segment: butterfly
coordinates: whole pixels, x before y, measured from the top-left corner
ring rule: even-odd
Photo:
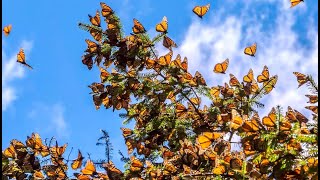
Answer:
[[[231,110],[232,118],[232,119],[230,123],[230,127],[232,130],[236,130],[240,127],[241,127],[243,123],[243,119],[238,112],[234,109]]]
[[[100,67],[99,70],[100,68],[100,77],[101,83],[105,83],[107,81],[109,76],[110,76],[110,73],[106,70],[104,68]]]
[[[259,74],[257,77],[257,81],[260,83],[265,82],[269,80],[269,71],[267,66],[264,66],[264,68],[260,76]]]
[[[100,19],[100,14],[98,10],[97,9],[96,14],[93,18],[91,15],[88,15],[91,23],[92,23],[92,25],[100,27],[101,20]]]
[[[262,121],[263,125],[267,126],[269,128],[273,128],[277,125],[275,124],[276,122],[276,113],[275,108],[271,108],[273,109],[269,112],[268,116],[263,117]]]
[[[293,74],[297,77],[298,85],[299,83],[298,88],[309,81],[309,77],[308,76],[298,72],[293,72]]]
[[[214,67],[213,71],[216,73],[220,73],[225,74],[226,69],[227,70],[229,64],[229,60],[228,58],[221,63],[217,63]]]
[[[224,165],[219,165],[215,167],[212,171],[212,173],[216,175],[220,175],[226,172],[226,169]]]
[[[172,39],[165,35],[163,39],[163,46],[169,49],[171,49],[171,47],[173,47],[177,48],[177,45]]]
[[[45,179],[45,177],[41,171],[39,170],[40,171],[34,170],[33,178],[34,177],[36,179]]]
[[[92,41],[88,39],[85,39],[86,43],[87,43],[88,47],[86,51],[90,53],[96,53],[100,47],[99,46],[99,45]]]
[[[280,131],[287,131],[289,134],[292,127],[290,122],[288,121],[290,120],[283,120],[285,121],[281,121],[279,124],[279,127]]]
[[[90,33],[95,40],[101,42],[102,38],[102,36],[101,32],[97,31],[97,30],[92,28],[91,30],[90,28]]]
[[[229,74],[230,78],[229,82],[230,86],[240,86],[240,82],[239,81],[233,74]]]
[[[21,47],[20,50],[18,54],[17,55],[17,62],[18,62],[30,68],[31,69],[33,69],[30,65],[26,63],[25,58],[25,54],[23,49]]]
[[[255,43],[251,46],[247,47],[244,49],[244,53],[251,56],[254,56],[256,52],[257,46],[257,44]]]
[[[173,53],[171,50],[170,52],[163,56],[159,57],[159,60],[158,58],[157,63],[163,66],[168,66],[170,64],[172,57]]]
[[[111,9],[112,8],[103,2],[100,2],[100,5],[102,9],[101,12],[102,16],[107,17],[115,12]]]
[[[182,117],[186,115],[187,111],[186,107],[182,104],[181,103],[177,103],[176,106],[176,114],[178,117]]]
[[[109,162],[102,165],[107,172],[110,179],[113,180],[121,179],[122,176],[123,178],[123,173],[117,168],[115,166],[113,162],[111,161],[109,161]]]
[[[258,114],[256,112],[251,119],[250,121],[246,120],[244,122],[242,125],[242,130],[245,132],[255,132],[259,131],[261,126],[260,123],[260,119]]]
[[[196,71],[194,78],[194,80],[197,84],[198,85],[202,85],[206,86],[206,82],[202,75],[199,71]]]
[[[301,123],[307,123],[308,121],[308,120],[303,114],[296,110],[294,110],[296,119]]]
[[[201,133],[197,138],[197,141],[201,148],[204,149],[208,148],[212,143],[214,140],[218,139],[224,135],[224,133],[216,132],[205,132]]]
[[[290,0],[291,4],[291,8],[297,5],[302,2],[304,2],[304,0]]]
[[[82,161],[84,158],[82,155],[81,151],[79,149],[78,151],[78,155],[77,159],[73,160],[72,164],[71,165],[72,169],[76,170],[77,169],[81,167],[82,163]]]
[[[132,29],[135,34],[145,33],[146,31],[144,27],[138,20],[134,18],[133,20],[134,24],[134,27],[133,25]]]
[[[318,95],[304,95],[309,98],[309,101],[306,103],[310,103],[313,104],[318,102]]]
[[[50,154],[49,149],[46,145],[43,144],[41,139],[40,135],[36,133],[32,133],[32,136],[31,137],[27,136],[26,145],[32,149],[33,149],[33,150],[36,156],[39,152],[42,156],[43,157],[48,156]]]
[[[92,175],[96,174],[96,169],[92,161],[91,160],[87,160],[85,167],[86,168],[84,168],[80,171],[85,175]]]
[[[204,6],[196,6],[193,8],[193,12],[199,17],[202,18],[208,11],[210,7],[210,4],[208,4]]]
[[[138,159],[134,156],[131,156],[130,159],[131,162],[130,167],[130,171],[134,172],[136,171],[140,171],[143,166],[143,163]]]
[[[10,34],[12,27],[12,26],[10,23],[9,25],[4,27],[3,30],[3,31],[6,37],[7,36]]]
[[[91,70],[93,66],[92,54],[90,53],[91,54],[86,54],[82,56],[82,63],[87,66],[88,69]]]
[[[313,113],[318,114],[318,106],[307,106],[304,108],[311,110]]]
[[[162,20],[159,24],[156,25],[156,31],[159,32],[163,33],[167,33],[168,25],[167,17],[165,15]]]
[[[248,83],[252,83],[252,82],[254,78],[253,74],[253,70],[250,68],[247,74],[247,76],[246,74],[243,78],[243,81]]]
[[[125,138],[133,134],[133,131],[131,129],[127,128],[119,128],[122,130],[122,134],[124,138]]]
[[[58,146],[58,144],[56,140],[56,145],[50,148],[51,155],[55,157],[62,157],[62,156],[65,151],[68,144],[64,144],[63,146]]]
[[[276,75],[274,76],[272,76],[269,80],[269,81],[263,83],[264,89],[265,90],[264,93],[267,94],[271,92],[275,86],[275,85],[277,82],[278,76]]]

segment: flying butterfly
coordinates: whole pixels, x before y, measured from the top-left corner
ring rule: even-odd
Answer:
[[[224,135],[224,133],[216,132],[205,132],[201,133],[197,138],[197,141],[201,148],[204,149],[208,148],[212,143],[214,140],[218,139]]]
[[[26,63],[25,58],[25,54],[23,49],[21,47],[20,50],[18,54],[17,55],[17,62],[18,62],[30,68],[31,69],[33,69],[30,65]]]
[[[92,161],[91,160],[87,160],[84,170],[83,168],[81,171],[84,175],[92,175],[96,174],[96,169]]]
[[[252,83],[252,82],[254,78],[253,73],[253,71],[250,67],[248,74],[243,77],[243,81],[248,83]]]
[[[97,9],[96,14],[93,18],[91,15],[88,15],[91,23],[92,23],[92,25],[100,27],[101,22],[100,17],[100,13]]]
[[[268,116],[263,117],[262,121],[263,125],[267,126],[269,128],[274,128],[276,125],[276,113],[275,108],[272,108],[272,109],[268,115]]]
[[[267,94],[271,92],[275,86],[275,85],[277,82],[278,76],[276,75],[274,76],[272,76],[269,80],[269,81],[263,83],[264,89],[264,93]]]
[[[196,6],[193,8],[193,12],[199,17],[202,18],[208,11],[210,7],[210,4],[208,4],[204,6]]]
[[[257,46],[257,44],[255,43],[251,46],[247,47],[244,49],[244,53],[247,55],[254,56],[256,52]]]
[[[263,70],[260,76],[259,74],[257,77],[257,81],[260,83],[265,82],[269,80],[269,71],[267,66],[264,66]]]
[[[309,77],[308,76],[298,72],[293,72],[293,74],[297,77],[298,85],[299,83],[298,88],[309,81]]]
[[[163,46],[171,50],[171,47],[173,47],[177,48],[178,46],[177,45],[172,39],[165,35],[163,39]]]
[[[290,0],[291,4],[291,8],[297,5],[302,2],[304,2],[304,0]]]
[[[4,27],[3,30],[5,36],[8,36],[10,34],[12,27],[12,26],[10,23],[9,25]]]
[[[216,73],[220,73],[225,74],[226,69],[227,70],[229,64],[229,60],[228,58],[221,63],[217,63],[214,67],[213,71]]]
[[[72,164],[71,165],[72,169],[75,170],[81,167],[82,163],[82,161],[84,158],[82,155],[81,151],[79,149],[78,151],[78,155],[77,159],[73,160]]]
[[[101,9],[102,7],[101,13],[103,17],[107,17],[115,12],[111,9],[111,7],[106,4],[107,3],[101,2],[100,3]]]
[[[163,33],[167,33],[168,25],[167,17],[165,15],[162,20],[159,24],[156,25],[156,31],[159,32]]]
[[[138,20],[134,18],[133,20],[134,24],[134,27],[133,25],[132,29],[135,34],[145,33],[146,31],[144,27]]]

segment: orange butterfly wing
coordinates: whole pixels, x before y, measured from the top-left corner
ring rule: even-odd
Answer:
[[[229,63],[229,59],[227,58],[226,60],[221,63],[217,63],[215,66],[213,71],[216,73],[220,73],[225,74],[226,69],[227,70]]]
[[[10,23],[9,25],[4,27],[3,31],[6,37],[7,36],[10,34],[12,27],[12,26]]]

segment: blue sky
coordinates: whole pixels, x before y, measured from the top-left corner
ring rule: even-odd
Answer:
[[[81,57],[86,47],[85,38],[91,38],[90,34],[78,28],[78,22],[89,23],[88,14],[94,15],[97,9],[100,9],[100,1],[93,0],[79,1],[22,1],[2,0],[2,27],[12,23],[12,33],[7,37],[2,36],[2,144],[3,148],[8,146],[11,139],[15,138],[23,141],[33,132],[37,132],[44,138],[56,137],[60,143],[69,143],[68,150],[80,148],[83,153],[90,152],[93,159],[103,157],[103,147],[94,146],[101,133],[98,129],[104,129],[109,132],[114,149],[113,160],[118,167],[123,168],[117,153],[119,149],[126,154],[126,149],[121,134],[122,119],[118,117],[118,112],[103,109],[95,110],[88,85],[99,80],[99,75],[97,67],[90,71],[81,62]],[[263,99],[266,108],[261,110],[261,116],[267,115],[273,105],[282,104],[285,110],[288,105],[310,116],[309,112],[303,109],[308,99],[304,97],[308,88],[297,88],[298,84],[292,72],[297,71],[318,76],[318,1],[306,1],[291,9],[289,0],[229,0],[195,1],[171,0],[155,1],[151,0],[121,1],[113,1],[109,0],[104,2],[111,6],[120,17],[126,34],[131,32],[132,18],[137,18],[153,37],[156,33],[154,29],[156,24],[160,22],[163,16],[167,16],[169,25],[169,35],[179,46],[174,52],[188,57],[190,71],[194,74],[196,70],[201,71],[210,86],[221,84],[229,80],[229,72],[234,74],[240,79],[252,68],[256,77],[262,70],[264,65],[268,65],[271,75],[279,74],[278,84],[273,92]],[[230,64],[226,75],[217,75],[212,72],[215,63],[222,62],[225,58],[230,58]],[[191,10],[198,2],[200,6],[211,2],[210,11],[200,20]],[[30,70],[16,63],[16,55],[21,47],[25,48],[26,60],[34,69]],[[255,58],[243,55],[243,48],[255,42],[259,45]],[[167,53],[165,49],[159,46],[159,55]],[[76,158],[76,151],[73,151],[72,158]]]

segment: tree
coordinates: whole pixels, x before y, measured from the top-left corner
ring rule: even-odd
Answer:
[[[71,168],[82,170],[78,173],[73,174],[79,179],[89,179],[96,177],[107,179],[250,179],[303,179],[307,178],[318,179],[318,160],[317,123],[318,117],[317,106],[309,106],[305,108],[312,110],[314,116],[312,120],[307,118],[301,113],[289,107],[285,114],[280,106],[272,108],[268,116],[260,118],[256,110],[263,105],[259,100],[271,92],[276,84],[278,75],[270,76],[263,72],[256,81],[251,68],[241,83],[234,75],[230,74],[230,81],[221,86],[208,87],[203,76],[197,71],[194,76],[188,72],[188,60],[186,56],[182,61],[180,55],[173,59],[173,48],[177,46],[167,35],[166,22],[165,17],[159,25],[163,28],[155,28],[160,34],[153,38],[148,36],[143,25],[134,18],[133,34],[125,36],[121,29],[121,24],[119,19],[111,8],[102,2],[101,9],[102,18],[107,24],[105,31],[101,26],[101,19],[99,10],[95,17],[89,16],[91,24],[80,23],[79,27],[89,32],[95,40],[85,39],[88,46],[82,58],[82,63],[86,65],[90,71],[95,64],[100,70],[101,82],[94,82],[89,86],[92,90],[94,105],[98,110],[101,106],[115,110],[124,109],[126,113],[121,114],[125,124],[131,121],[135,121],[135,129],[121,128],[128,150],[130,157],[126,157],[122,154],[126,169],[123,173],[117,169],[109,158],[110,146],[108,134],[104,131],[100,140],[105,139],[107,162],[101,163],[106,172],[97,172],[94,161],[89,159],[83,168],[82,163],[82,154],[78,151],[78,158],[72,162]],[[21,141],[12,140],[10,147],[3,152],[3,177],[15,177],[19,178],[29,173],[32,177],[66,178],[69,159],[63,156],[67,145],[61,146],[42,143],[40,136],[35,133],[27,139],[25,146]],[[307,84],[310,88],[312,95],[306,95],[311,103],[316,103],[318,99],[318,88],[311,76],[295,72],[299,85]],[[156,53],[155,44],[160,41],[168,49],[168,53],[160,56]],[[227,67],[227,63],[218,63],[217,72],[223,73]],[[203,105],[202,98],[210,98],[211,104]],[[47,162],[39,163],[40,155],[46,160],[49,165],[42,165]],[[234,136],[240,137],[240,141],[233,141]],[[233,144],[238,144],[240,148],[234,148]]]

